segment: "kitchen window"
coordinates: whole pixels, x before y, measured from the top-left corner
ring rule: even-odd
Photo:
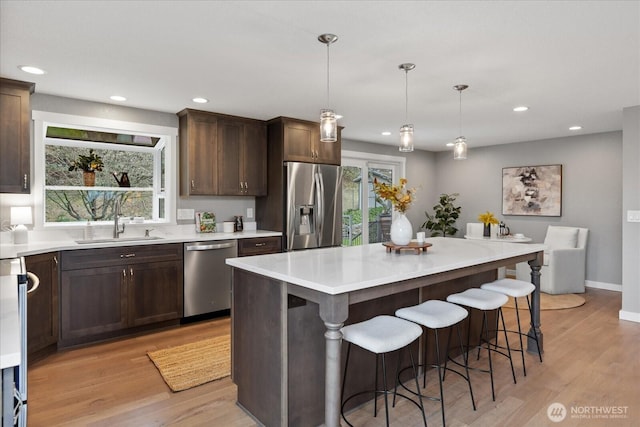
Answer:
[[[176,173],[175,160],[177,129],[134,123],[34,111],[35,170],[44,174],[34,173],[36,223],[46,226],[112,222],[116,201],[120,202],[122,215],[131,218],[144,218],[144,223],[165,223],[174,222]]]

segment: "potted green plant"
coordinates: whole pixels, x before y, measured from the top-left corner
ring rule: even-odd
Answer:
[[[454,202],[459,194],[457,193],[453,193],[451,194],[440,194],[439,204],[434,206],[434,214],[430,216],[429,212],[425,212],[427,219],[422,225],[423,228],[431,231],[431,236],[441,236],[443,237],[455,235],[458,230],[454,225],[459,217],[462,208],[458,206],[454,206]]]
[[[89,149],[89,155],[80,154],[77,159],[70,164],[69,171],[82,170],[83,172],[84,186],[95,186],[95,171],[102,171],[104,166],[102,158],[95,153],[93,149]]]

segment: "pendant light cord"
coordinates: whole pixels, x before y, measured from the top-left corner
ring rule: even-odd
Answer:
[[[409,69],[405,69],[405,123],[408,123],[408,73]]]
[[[329,49],[330,43],[327,43],[327,108],[330,109],[330,94],[329,89],[330,81],[329,77],[330,71],[330,60]]]
[[[459,90],[459,136],[462,136],[462,106],[461,102],[462,94],[462,90]]]

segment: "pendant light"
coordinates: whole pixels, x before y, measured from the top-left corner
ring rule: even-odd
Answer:
[[[322,109],[320,119],[320,142],[337,142],[337,121],[335,113],[333,110],[329,109],[330,102],[329,83],[329,46],[333,43],[338,40],[338,36],[331,34],[323,34],[318,36],[318,40],[327,45],[327,109]]]
[[[468,85],[461,84],[459,85],[455,85],[453,88],[459,92],[459,137],[455,139],[454,150],[454,160],[462,160],[467,159],[467,149],[466,138],[462,134],[462,91],[468,88]]]
[[[400,139],[399,152],[411,152],[414,150],[413,137],[414,129],[413,124],[404,124],[400,129]],[[408,121],[408,71],[415,69],[415,64],[409,63],[404,63],[399,65],[399,69],[405,71],[405,123],[409,122]]]

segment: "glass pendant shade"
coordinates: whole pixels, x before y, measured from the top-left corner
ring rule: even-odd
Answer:
[[[466,139],[463,136],[459,137],[455,140],[454,151],[454,160],[462,160],[467,159],[467,148]]]
[[[413,140],[414,128],[412,124],[405,124],[400,129],[400,139],[399,152],[412,152],[414,149]]]
[[[335,112],[328,108],[321,110],[320,123],[320,142],[337,142],[337,136],[338,132],[337,125],[337,120]],[[318,36],[318,40],[327,46],[327,107],[330,107],[330,92],[329,88],[330,84],[330,65],[329,46],[338,40],[338,36],[329,33]]]
[[[412,152],[414,149],[414,143],[413,139],[414,133],[414,128],[412,124],[404,124],[400,129],[400,135],[399,152]],[[408,72],[415,68],[415,64],[409,63],[403,63],[398,66],[399,69],[405,72],[405,121],[409,121],[408,118]]]
[[[337,142],[337,121],[336,116],[333,110],[325,109],[321,110],[320,131],[320,142]]]

